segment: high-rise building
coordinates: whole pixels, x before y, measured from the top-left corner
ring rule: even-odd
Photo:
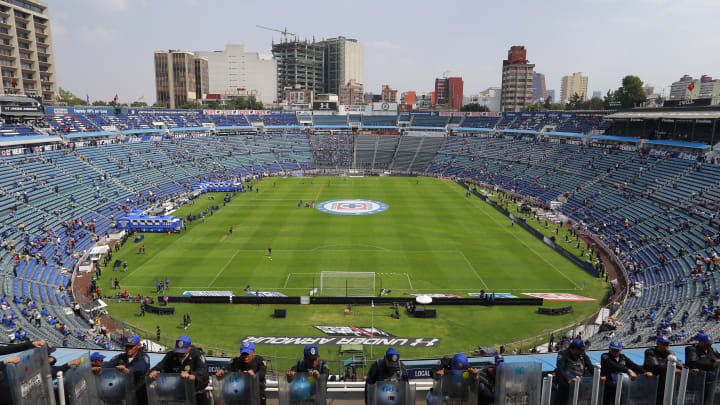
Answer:
[[[547,93],[547,98],[550,98],[550,102],[553,103],[555,103],[555,90],[553,89],[548,89],[546,93]]]
[[[714,79],[710,76],[706,75],[702,75],[700,79],[695,79],[691,76],[685,75],[678,81],[671,84],[670,99],[674,100],[716,98],[720,96],[720,79]]]
[[[346,38],[341,36],[340,37],[328,39],[320,42],[324,47],[324,90],[326,93],[339,94],[339,88],[352,80],[358,83],[364,83],[364,47],[355,39]]]
[[[403,93],[401,98],[403,104],[411,105],[416,104],[417,96],[415,91],[410,91]]]
[[[396,103],[397,101],[397,90],[393,89],[388,85],[384,85],[382,86],[381,95],[381,100],[384,102],[392,103]]]
[[[209,93],[227,96],[233,96],[242,93],[255,94],[263,104],[271,105],[278,101],[277,94],[277,62],[271,55],[265,55],[254,52],[248,52],[247,46],[239,44],[227,44],[224,51],[203,51],[195,52],[196,56],[207,58],[209,75]]]
[[[208,64],[206,59],[197,57],[192,52],[179,50],[171,50],[167,51],[154,51],[156,94],[157,104],[172,108],[177,108],[189,102],[200,102],[207,93],[208,75]]]
[[[435,99],[434,104],[443,105],[449,105],[454,110],[460,110],[463,104],[463,79],[460,77],[448,77],[444,78],[437,78],[435,81]]]
[[[482,91],[475,95],[471,95],[466,101],[465,104],[469,104],[473,103],[478,104],[482,106],[487,106],[491,112],[500,112],[501,96],[501,88],[497,87],[491,87]]]
[[[602,92],[600,91],[593,91],[592,96],[592,98],[602,98]]]
[[[526,106],[532,103],[533,95],[533,73],[535,65],[529,63],[526,57],[526,50],[524,46],[512,46],[508,52],[508,58],[503,61],[503,68],[501,94],[501,111],[520,111]]]
[[[339,91],[339,101],[340,105],[362,105],[364,98],[364,91],[363,84],[358,83],[354,80],[350,80],[347,84],[340,86]]]
[[[315,95],[324,93],[324,58],[325,44],[317,42],[299,41],[285,41],[278,43],[272,45],[272,53],[277,62],[277,96],[280,100],[284,88],[299,88],[313,91]]]
[[[48,9],[47,4],[41,1],[33,0],[1,0],[0,5],[0,63],[4,94],[25,94],[30,96],[41,97],[43,101],[54,101],[57,90],[57,84]]]
[[[585,101],[587,98],[588,77],[581,74],[581,72],[576,72],[571,75],[563,76],[561,82],[560,102],[566,102],[576,94],[580,96],[580,101]]]
[[[533,93],[532,97],[534,102],[544,102],[547,96],[546,89],[545,75],[541,73],[533,72]]]

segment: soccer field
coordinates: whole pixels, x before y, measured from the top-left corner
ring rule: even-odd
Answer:
[[[211,201],[208,195],[200,197],[194,205],[182,208],[176,215],[196,214],[212,203],[222,207],[204,221],[196,221],[180,234],[145,234],[146,254],[138,254],[137,244],[129,242],[113,258],[128,261],[129,272],[121,273],[106,269],[100,284],[107,294],[111,277],[119,276],[121,288],[133,294],[155,295],[155,282],[169,277],[171,281],[167,295],[179,295],[188,290],[229,290],[240,296],[247,285],[264,292],[278,292],[291,296],[308,295],[313,287],[320,289],[320,272],[375,272],[375,295],[382,288],[391,289],[391,295],[410,293],[450,293],[464,296],[482,290],[519,295],[528,292],[567,292],[600,299],[605,287],[603,282],[590,276],[519,227],[511,227],[508,219],[477,197],[466,198],[464,190],[453,182],[430,178],[373,177],[366,178],[317,177],[313,178],[269,178],[259,183],[259,190],[238,195],[223,208],[221,192]],[[438,307],[439,318],[434,320],[402,319],[387,329],[395,335],[434,336],[444,338],[436,354],[471,348],[479,344],[499,344],[561,326],[589,314],[597,308],[599,302],[574,302],[575,314],[556,317],[535,315],[536,307],[466,307],[456,308]],[[268,320],[272,308],[263,308],[260,315],[256,306],[226,305],[178,305],[178,313],[173,320],[156,316],[136,317],[137,304],[112,304],[109,311],[112,316],[150,330],[159,322],[175,322],[165,330],[173,334],[184,312],[193,314],[193,327],[187,332],[201,344],[232,348],[235,341],[248,334],[311,336],[320,334],[312,325],[332,324],[336,310],[322,307],[289,308],[289,320]],[[385,211],[369,215],[336,215],[304,206],[309,201],[321,202],[339,199],[366,199],[388,204]],[[466,319],[480,324],[465,324],[467,337],[454,341],[452,336]],[[224,325],[202,325],[205,319],[217,321],[218,314],[225,317]],[[564,306],[568,303],[546,302],[546,306]],[[505,320],[505,324],[482,324],[493,320]],[[385,309],[378,325],[388,321]],[[396,327],[409,322],[418,324]],[[366,320],[352,319],[355,324]]]

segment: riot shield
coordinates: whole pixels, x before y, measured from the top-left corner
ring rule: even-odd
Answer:
[[[440,379],[434,380],[432,396],[437,403],[438,398],[442,398],[442,403],[454,405],[465,404],[477,404],[477,377],[466,371],[457,375],[447,371]]]
[[[616,382],[622,378],[621,389],[621,396],[620,405],[654,405],[656,402],[657,392],[659,381],[659,377],[655,376],[651,377],[647,377],[640,374],[634,382],[627,374],[622,373],[616,374],[611,377]]]
[[[103,368],[101,374],[96,376],[97,392],[102,404],[107,405],[135,405],[136,399],[132,379],[132,375],[113,368]]]
[[[256,376],[251,376],[246,373],[233,372],[225,375],[221,378],[213,377],[213,397],[215,405],[259,405],[260,401],[260,390],[259,383]]]
[[[593,381],[593,377],[583,377],[580,381],[578,397],[577,400],[576,405],[591,405],[592,401]],[[598,398],[598,402],[600,405],[603,401],[604,387],[604,381],[600,381],[599,387]],[[572,404],[573,399],[573,395],[572,393],[574,388],[571,384],[571,394],[569,399],[568,404]]]
[[[496,371],[495,404],[520,405],[531,405],[540,403],[542,376],[542,367],[540,363],[506,363],[496,367]]]
[[[367,405],[413,405],[415,401],[415,394],[414,387],[411,387],[407,381],[379,381],[374,384],[367,384]]]
[[[146,382],[148,401],[149,405],[181,405],[185,404],[190,405],[195,405],[195,396],[194,381],[187,379],[183,379],[179,373],[160,373],[154,381],[146,376]]]
[[[694,374],[685,368],[684,372],[687,373],[687,380],[685,384],[684,401],[680,401],[684,404],[690,405],[695,404],[703,404],[705,400],[706,381],[707,373],[703,371]],[[674,397],[673,400],[673,404],[680,405],[678,401],[680,392],[678,391]],[[681,381],[677,381],[675,386],[677,390],[679,390],[681,385]]]
[[[63,373],[63,382],[65,394],[65,400],[68,405],[93,405],[99,403],[98,391],[96,384],[96,378],[92,373],[89,352],[80,357],[81,364],[77,366],[73,366]]]
[[[280,405],[325,405],[326,397],[326,387],[327,375],[321,375],[317,377],[309,373],[304,372],[297,373],[293,376],[282,376],[278,377],[278,393]]]
[[[43,347],[20,352],[16,355],[22,360],[16,364],[11,363],[7,365],[7,375],[6,377],[14,404],[19,405],[55,405],[55,398],[52,381],[51,370],[48,360],[47,349]]]
[[[720,373],[710,373],[706,374],[706,385],[708,386],[707,390],[707,394],[705,398],[705,404],[710,405],[720,405]]]

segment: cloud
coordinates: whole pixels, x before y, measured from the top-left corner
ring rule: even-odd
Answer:
[[[109,11],[124,11],[128,9],[129,5],[129,0],[95,0],[91,2],[94,3]]]

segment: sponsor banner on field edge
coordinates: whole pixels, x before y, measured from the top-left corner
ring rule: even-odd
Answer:
[[[494,294],[495,298],[520,298],[510,293],[485,293],[486,296]],[[469,296],[474,297],[480,297],[484,295],[481,293],[468,293]]]
[[[393,337],[393,335],[377,328],[350,326],[327,326],[315,325],[314,327],[329,336],[333,336],[346,337],[350,336],[369,337]]]
[[[324,337],[302,336],[279,336],[247,335],[235,344],[240,344],[245,341],[250,341],[257,345],[290,346],[304,346],[308,345],[329,346],[352,345],[366,345],[404,347],[417,347],[428,348],[437,347],[441,340],[440,338],[421,337],[360,337],[352,336],[338,337],[330,336]]]
[[[580,296],[574,294],[562,293],[524,293],[522,294],[550,301],[598,301],[596,299]]]
[[[245,294],[247,295],[265,297],[288,297],[284,294],[279,292],[251,291],[246,291]]]
[[[185,296],[208,297],[215,296],[232,296],[234,295],[232,291],[184,291],[183,294]]]
[[[427,296],[433,298],[461,298],[463,297],[454,294],[446,293],[405,293],[405,295],[414,296],[416,297],[421,296]]]

